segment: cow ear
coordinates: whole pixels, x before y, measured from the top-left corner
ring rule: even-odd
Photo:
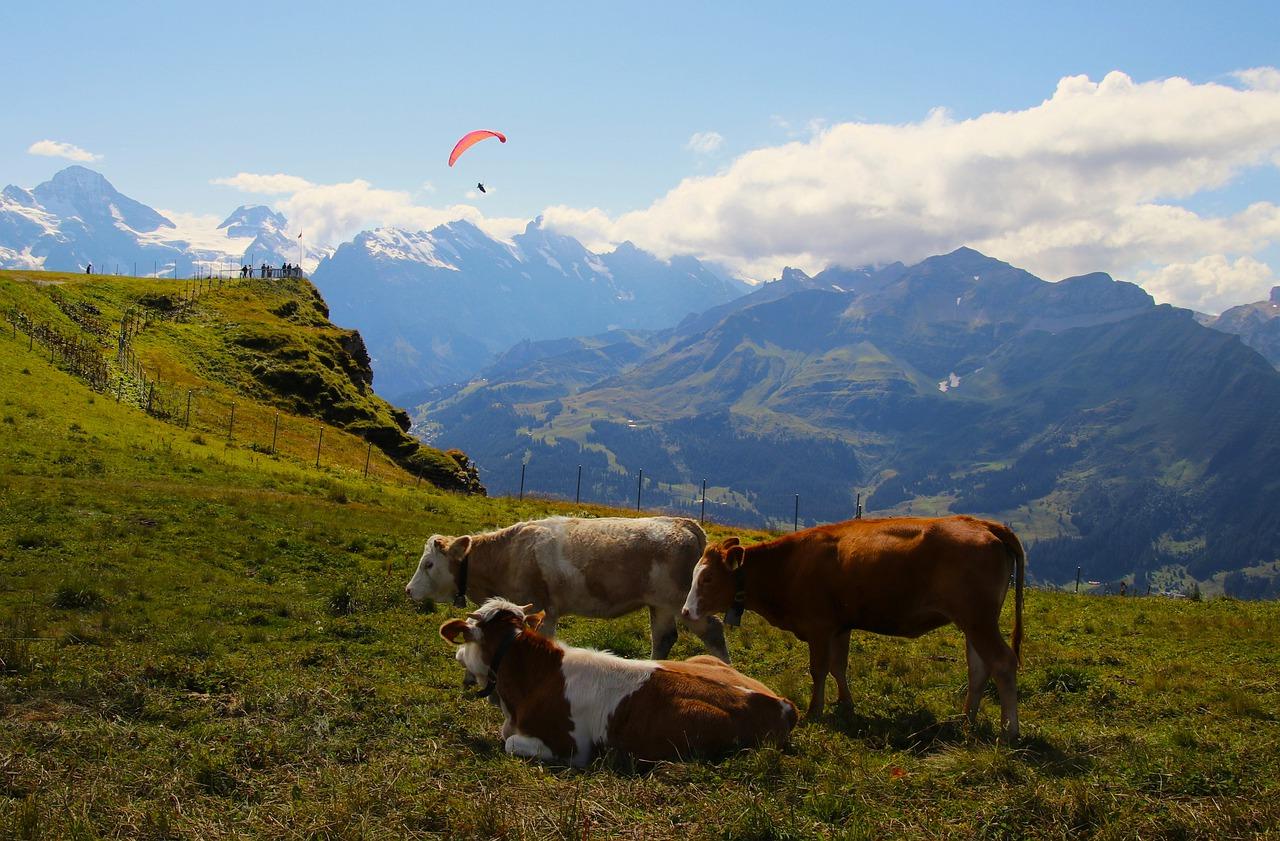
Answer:
[[[471,537],[464,535],[454,539],[448,548],[448,555],[455,560],[461,560],[467,555],[471,547]]]
[[[736,570],[743,562],[745,558],[745,548],[740,545],[734,545],[727,550],[726,557],[726,564],[730,570]]]
[[[535,631],[540,627],[545,617],[545,611],[539,611],[525,617],[524,622],[525,626],[528,630]]]
[[[452,644],[457,645],[463,644],[459,637],[464,636],[468,626],[466,621],[459,619],[453,619],[446,622],[440,627],[439,632],[441,637]]]
[[[727,550],[733,547],[741,545],[738,537],[734,536],[724,539],[721,543],[721,549]]]

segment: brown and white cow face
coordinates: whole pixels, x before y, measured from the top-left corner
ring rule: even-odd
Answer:
[[[735,593],[735,572],[743,562],[745,551],[737,537],[730,537],[718,543],[707,545],[700,560],[694,569],[692,583],[681,615],[688,621],[698,621],[710,615],[725,612],[732,606]]]
[[[439,632],[442,638],[459,647],[455,657],[466,670],[465,685],[480,684],[483,688],[487,683],[491,664],[499,647],[509,635],[526,630],[536,630],[544,616],[543,612],[529,613],[533,605],[520,606],[502,599],[493,598],[486,601],[479,611],[468,614],[466,619],[452,619],[441,625]]]
[[[425,544],[424,550],[414,574],[404,589],[407,595],[417,603],[429,598],[435,601],[451,601],[457,593],[457,573],[462,560],[470,550],[472,539],[468,536],[456,537],[433,535]]]

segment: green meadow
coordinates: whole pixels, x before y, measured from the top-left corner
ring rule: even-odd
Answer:
[[[310,286],[285,290],[255,283],[208,291],[186,314],[140,332],[135,349],[178,394],[203,394],[196,419],[145,411],[121,389],[96,391],[6,320],[0,329],[0,838],[719,838],[1250,838],[1280,835],[1280,608],[1275,604],[1027,593],[1020,691],[1023,740],[1011,746],[997,741],[993,692],[972,731],[958,714],[966,682],[962,639],[951,629],[908,640],[857,635],[849,663],[855,703],[796,729],[791,745],[678,764],[639,765],[606,753],[584,770],[536,764],[502,753],[498,709],[463,694],[460,668],[436,628],[461,612],[447,605],[415,607],[402,594],[426,537],[493,528],[552,513],[605,514],[608,510],[542,499],[494,499],[445,491],[418,477],[459,470],[458,457],[424,448],[417,461],[367,445],[369,430],[394,425],[393,410],[368,396],[343,391],[355,419],[337,417],[264,385],[225,337],[251,334],[270,347],[284,297],[306,301]],[[93,332],[67,314],[88,301],[114,332],[124,312],[163,282],[0,272],[0,310],[22,309],[89,341]],[[750,615],[728,638],[737,667],[797,700],[807,697],[805,645]],[[638,613],[616,622],[564,619],[561,639],[638,658],[648,652],[647,618]],[[337,383],[322,357],[325,324],[293,321],[291,343],[313,342],[287,364],[303,382]],[[697,638],[682,634],[673,657],[701,653]],[[290,436],[268,447],[276,412]],[[767,536],[715,524],[710,535]],[[241,427],[221,426],[232,401]]]

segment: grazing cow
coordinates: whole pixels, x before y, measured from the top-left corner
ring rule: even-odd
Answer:
[[[498,531],[459,537],[433,535],[427,542],[417,569],[404,591],[414,600],[452,600],[456,607],[464,607],[468,597],[477,604],[497,594],[533,604],[547,615],[541,626],[544,636],[554,637],[558,618],[567,614],[612,619],[647,605],[651,624],[651,657],[663,660],[677,640],[677,621],[696,566],[706,544],[706,535],[696,521],[684,518],[552,518],[518,523]],[[715,656],[729,663],[721,620],[712,616],[685,622]]]
[[[466,619],[453,619],[440,626],[441,637],[460,647],[456,655],[472,679],[484,684],[480,696],[496,694],[505,717],[501,730],[505,750],[512,755],[586,765],[596,748],[612,748],[646,762],[719,754],[768,742],[784,743],[797,719],[795,705],[713,657],[702,655],[683,661],[628,660],[605,652],[565,646],[537,632],[542,613],[527,615],[528,607],[492,597]]]
[[[999,524],[965,516],[939,518],[858,519],[809,529],[754,546],[744,546],[734,537],[706,547],[681,615],[693,622],[727,610],[726,621],[735,625],[746,608],[809,644],[812,691],[807,716],[820,715],[824,705],[824,685],[828,672],[836,678],[840,703],[851,704],[846,673],[850,632],[854,629],[912,638],[952,622],[965,634],[969,681],[965,710],[971,723],[975,720],[987,680],[992,675],[999,691],[1003,725],[1009,739],[1018,738],[1016,671],[1020,661],[1025,554],[1014,532]],[[999,617],[1011,576],[1016,571],[1015,608],[1011,649],[999,631]]]

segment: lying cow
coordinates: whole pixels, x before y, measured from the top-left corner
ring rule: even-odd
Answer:
[[[404,591],[414,600],[452,600],[456,607],[465,607],[468,596],[475,604],[498,594],[534,604],[546,614],[541,633],[553,638],[559,617],[569,614],[612,619],[647,605],[651,624],[651,657],[664,659],[678,638],[676,624],[697,563],[706,544],[705,534],[695,520],[680,518],[554,518],[518,523],[494,532],[458,537],[435,535],[428,540],[418,566]],[[728,663],[722,624],[716,617],[684,621],[705,643],[711,653]]]
[[[536,632],[542,613],[527,615],[528,606],[518,606],[502,598],[491,598],[465,620],[455,618],[441,625],[440,636],[459,647],[456,657],[484,688],[480,695],[496,694],[505,717],[501,730],[505,750],[512,755],[586,765],[597,748],[611,748],[647,762],[718,754],[767,742],[784,744],[798,717],[794,704],[712,657],[701,655],[685,661],[628,660],[605,652],[565,646]]]
[[[819,715],[824,707],[824,685],[828,672],[836,678],[840,703],[852,703],[846,675],[850,631],[855,629],[911,638],[952,622],[965,634],[969,679],[965,709],[971,723],[975,720],[988,677],[993,676],[999,691],[1003,725],[1010,740],[1018,737],[1016,673],[1020,658],[1025,554],[1014,532],[999,524],[965,516],[940,518],[860,519],[808,529],[748,548],[732,537],[705,548],[682,614],[688,621],[699,621],[716,612],[727,611],[726,621],[735,625],[747,608],[809,644],[812,691],[807,716]],[[1012,648],[1004,641],[998,625],[1011,574],[1017,571]]]

